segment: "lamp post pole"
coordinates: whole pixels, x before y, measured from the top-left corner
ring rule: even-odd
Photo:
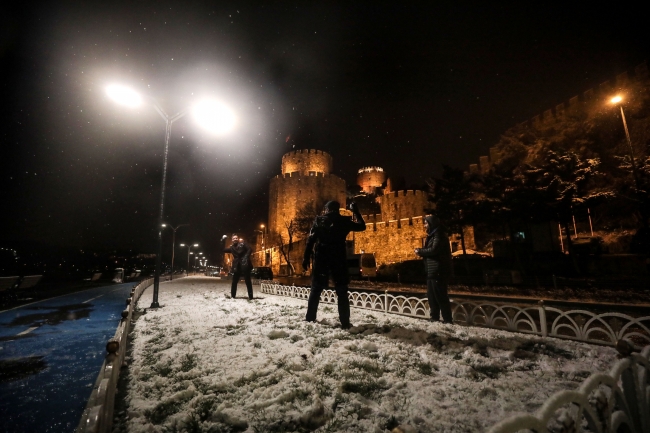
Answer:
[[[262,240],[261,244],[263,255],[263,266],[266,266],[267,264],[266,256],[265,243],[266,226],[263,224],[261,224],[260,227],[262,229],[260,232],[262,235]]]
[[[619,96],[615,96],[609,101],[613,104],[619,106],[621,113],[626,139],[629,149],[631,161],[632,172],[635,183],[635,186],[638,192],[640,188],[634,155],[634,150],[631,143],[631,140],[622,104],[623,97]]]
[[[170,117],[165,113],[163,109],[154,103],[154,107],[166,123],[165,132],[165,140],[163,162],[163,171],[161,187],[160,204],[158,240],[158,251],[156,257],[156,265],[154,277],[154,282],[153,299],[150,308],[159,308],[159,304],[158,300],[162,249],[162,234],[164,214],[164,205],[166,181],[166,174],[168,162],[168,153],[171,134],[171,128],[173,123],[186,115],[187,111],[186,109]]]
[[[635,182],[635,186],[638,192],[640,188],[638,176],[636,166],[634,155],[634,150],[631,143],[630,135],[628,129],[623,107],[621,103],[619,106],[621,113],[623,123],[627,142],[629,147],[631,162],[633,177]]]

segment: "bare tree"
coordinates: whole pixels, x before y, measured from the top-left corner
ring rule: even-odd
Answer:
[[[324,205],[324,203],[319,203],[315,201],[311,201],[298,209],[294,219],[294,233],[297,239],[304,239],[309,235],[311,228],[316,217],[320,212]]]
[[[284,256],[288,266],[290,275],[292,275],[295,273],[295,269],[290,259],[293,248],[293,238],[296,231],[296,222],[292,219],[284,224],[287,232],[288,238],[288,242],[285,247],[281,236],[281,249],[283,256]],[[284,252],[286,248],[286,253]]]
[[[293,249],[293,240],[295,233],[295,224],[294,219],[284,223],[287,233],[286,239],[281,233],[274,231],[270,232],[268,237],[270,245],[277,245],[281,255],[286,262],[291,275],[295,273],[295,268],[291,262],[291,252]]]

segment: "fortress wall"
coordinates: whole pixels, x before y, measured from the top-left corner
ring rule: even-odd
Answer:
[[[359,254],[363,251],[367,253],[374,253],[377,262],[377,266],[409,260],[421,259],[414,252],[414,248],[422,248],[426,236],[423,223],[423,216],[408,218],[403,218],[399,220],[392,220],[387,222],[367,223],[367,229],[363,232],[357,232],[350,235],[354,242],[354,253]],[[464,230],[466,249],[475,249],[473,226],[465,226]],[[451,251],[460,249],[460,236],[456,234],[449,234],[450,246],[454,246]]]
[[[569,98],[568,103],[563,102],[555,106],[555,108],[546,110],[540,115],[535,115],[530,119],[519,124],[519,126],[537,128],[550,123],[589,104],[602,104],[618,90],[622,89],[630,85],[631,81],[640,82],[647,81],[650,75],[647,63],[643,63],[635,67],[634,73],[634,77],[630,77],[627,71],[617,75],[614,80],[614,84],[609,80],[600,84],[596,90],[592,88],[585,91],[581,94]],[[500,159],[499,153],[494,146],[490,150],[489,160],[491,164],[497,163]],[[469,166],[470,173],[476,172],[477,168],[473,164]],[[480,163],[480,171],[483,172],[484,163],[482,159]]]
[[[298,173],[307,176],[312,172],[315,174],[320,173],[324,175],[331,173],[333,166],[333,158],[327,153],[319,150],[311,149],[303,149],[290,152],[282,156],[281,169],[281,174]]]
[[[388,193],[379,197],[381,212],[381,221],[397,220],[403,218],[409,218],[415,216],[421,216],[425,214],[424,209],[429,206],[427,193],[422,191],[414,190],[402,190]]]
[[[418,259],[414,252],[414,248],[421,248],[423,240],[426,236],[423,228],[422,217],[416,218],[405,218],[397,220],[367,224],[367,229],[363,232],[356,232],[352,235],[355,241],[354,245],[355,253],[359,254],[362,250],[368,253],[374,253],[378,266],[386,264],[408,260]]]

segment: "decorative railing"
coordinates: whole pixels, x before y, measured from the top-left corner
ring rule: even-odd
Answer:
[[[132,288],[130,295],[126,300],[126,307],[121,314],[122,318],[113,337],[108,341],[106,346],[107,354],[93,388],[92,392],[75,433],[106,433],[112,431],[113,412],[115,396],[120,369],[124,362],[131,322],[135,305],[145,289],[153,283],[153,279],[148,279],[140,282]]]
[[[551,396],[534,415],[526,414],[515,415],[498,423],[490,429],[487,433],[514,433],[520,431],[533,431],[537,433],[564,432],[578,432],[587,431],[595,433],[609,433],[622,432],[637,433],[650,432],[650,346],[646,346],[640,354],[632,354],[616,363],[608,374],[596,373],[587,378],[576,391],[561,391]]]
[[[621,339],[627,339],[639,346],[650,345],[650,316],[636,317],[616,312],[599,313],[586,310],[583,304],[563,303],[563,307],[547,305],[543,300],[534,305],[519,305],[507,303],[457,299],[452,296],[451,302],[454,321],[458,323],[532,334],[613,346]],[[412,296],[396,295],[386,293],[370,293],[349,291],[349,300],[352,307],[422,318],[429,318],[429,308],[427,299]],[[305,299],[309,296],[310,288],[283,285],[265,281],[260,284],[262,293]],[[336,292],[328,289],[321,293],[321,303],[337,303]]]

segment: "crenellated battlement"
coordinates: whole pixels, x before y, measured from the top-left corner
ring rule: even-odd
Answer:
[[[324,155],[331,156],[326,152],[321,150],[315,149],[297,149],[286,153],[282,156],[283,160],[286,157],[290,157],[291,155],[304,154],[309,154]]]
[[[282,178],[308,178],[319,177],[321,178],[325,177],[329,177],[334,176],[328,173],[318,172],[313,172],[309,174],[305,174],[297,171],[295,172],[280,174],[273,177],[277,179]]]
[[[528,120],[518,124],[524,126],[534,126],[549,122],[565,115],[567,112],[577,108],[582,104],[603,103],[607,99],[611,98],[613,93],[628,86],[633,81],[640,82],[649,80],[649,73],[647,64],[645,62],[635,67],[633,78],[627,71],[615,76],[614,80],[608,80],[600,84],[597,89],[592,88],[585,91],[580,95],[576,95],[561,103]]]
[[[617,91],[625,88],[634,82],[645,82],[649,80],[650,76],[647,63],[645,62],[635,67],[633,77],[626,71],[615,76],[613,80],[608,80],[602,83],[596,88],[589,89],[562,102],[527,120],[514,126],[522,128],[539,128],[551,124],[555,121],[561,119],[565,116],[582,108],[596,104],[603,104]],[[484,173],[488,171],[490,166],[498,162],[501,158],[499,151],[495,145],[489,149],[489,156],[481,156],[478,164],[470,164],[469,169],[469,173]]]
[[[360,169],[358,171],[359,174],[363,173],[376,172],[382,172],[384,171],[382,167],[374,166],[370,166],[368,167],[363,167]]]
[[[331,156],[326,152],[314,149],[298,149],[282,155],[281,168],[281,173],[283,174],[299,172],[304,175],[314,175],[319,172],[328,174],[332,172],[333,160]]]
[[[382,221],[398,220],[404,218],[410,218],[414,216],[420,216],[424,215],[424,210],[430,206],[428,202],[428,196],[427,192],[418,190],[399,190],[389,192],[378,198],[381,209],[381,217]]]
[[[419,230],[423,230],[423,219],[421,216],[417,217],[402,218],[398,220],[380,221],[367,222],[365,215],[364,217],[364,221],[366,221],[366,231],[377,231],[397,229],[409,229],[415,227]],[[366,217],[372,217],[371,215]]]
[[[386,197],[419,197],[424,195],[426,198],[426,192],[419,190],[400,190],[396,191],[392,191],[383,195]]]

